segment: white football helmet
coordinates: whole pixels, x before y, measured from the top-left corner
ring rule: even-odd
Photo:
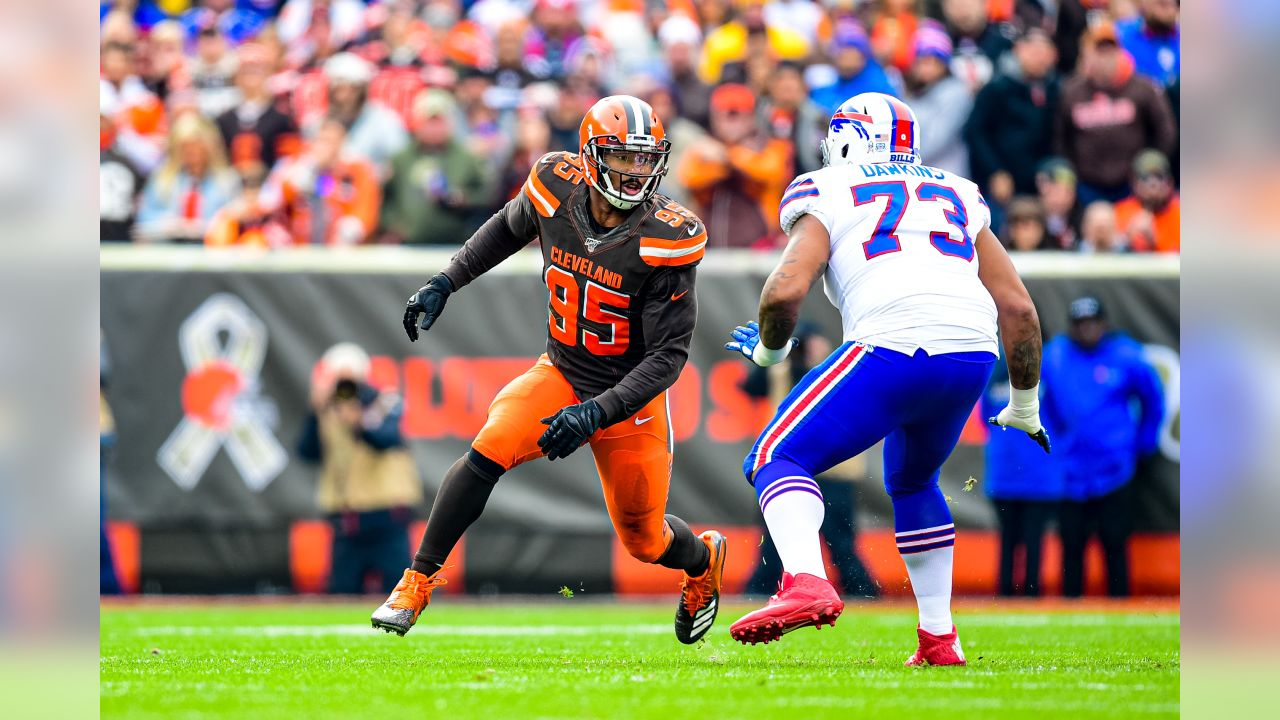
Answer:
[[[832,116],[827,137],[822,143],[824,165],[861,164],[896,162],[914,164],[921,164],[919,148],[920,140],[919,124],[913,111],[901,100],[882,93],[870,92],[859,94],[845,101]]]

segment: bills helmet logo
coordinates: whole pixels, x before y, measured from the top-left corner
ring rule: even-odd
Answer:
[[[835,133],[843,132],[850,128],[852,128],[862,140],[870,140],[870,134],[862,123],[868,123],[872,122],[872,118],[864,114],[842,111],[834,114],[831,119],[830,124],[830,130]]]

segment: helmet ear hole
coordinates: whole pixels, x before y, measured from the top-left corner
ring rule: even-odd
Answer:
[[[848,144],[844,144],[841,149],[841,158],[848,158],[848,152],[849,148]]]

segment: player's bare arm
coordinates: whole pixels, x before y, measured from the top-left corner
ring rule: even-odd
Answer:
[[[781,348],[789,341],[797,323],[800,308],[812,285],[822,273],[830,254],[830,239],[826,228],[813,215],[805,215],[798,220],[792,229],[781,260],[766,282],[760,300],[759,313],[762,342],[768,348]]]
[[[1009,366],[1011,385],[1017,389],[1031,389],[1039,383],[1042,342],[1038,315],[1033,302],[1004,248],[989,227],[979,232],[975,247],[979,260],[979,277],[996,304],[1000,331]]]
[[[778,265],[768,278],[762,292],[759,307],[759,320],[737,328],[731,333],[732,340],[724,346],[729,350],[740,352],[758,365],[764,366],[776,364],[786,357],[794,343],[792,335],[798,321],[800,308],[813,284],[822,274],[830,255],[830,239],[828,231],[818,219],[811,215],[803,215],[794,225],[789,234],[789,242]]]
[[[1010,373],[1011,397],[1009,405],[990,421],[994,425],[1015,427],[1028,433],[1048,453],[1051,443],[1039,419],[1039,383],[1042,348],[1041,330],[1035,306],[1006,251],[989,227],[979,231],[975,246],[979,262],[979,278],[992,297],[997,309],[999,327]]]

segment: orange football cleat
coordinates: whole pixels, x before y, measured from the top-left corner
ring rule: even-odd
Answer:
[[[693,644],[703,637],[713,624],[718,612],[718,604],[728,543],[722,534],[712,529],[700,534],[700,539],[708,546],[710,553],[709,566],[705,572],[695,578],[685,574],[681,584],[682,592],[675,619],[675,629],[678,640],[685,644]]]
[[[403,636],[411,629],[420,614],[430,602],[431,595],[435,588],[447,584],[447,580],[439,575],[439,571],[429,576],[411,569],[406,569],[403,576],[387,599],[371,616],[372,627]]]

